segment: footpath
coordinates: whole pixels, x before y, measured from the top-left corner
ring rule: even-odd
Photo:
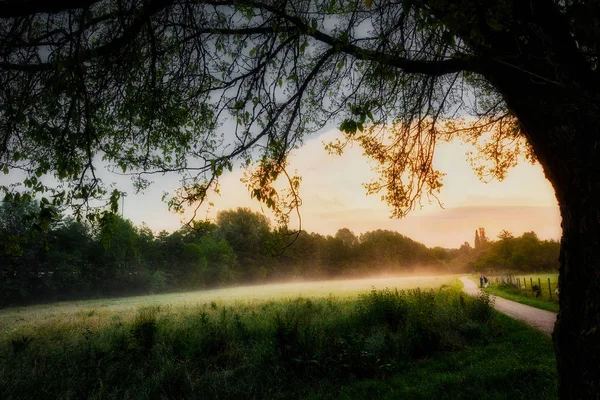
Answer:
[[[549,336],[552,334],[557,316],[556,313],[540,309],[519,303],[496,296],[490,295],[494,300],[494,307],[499,311],[511,317],[524,322],[541,331]],[[469,295],[478,295],[481,291],[475,282],[466,277],[459,278],[464,285],[462,290]]]

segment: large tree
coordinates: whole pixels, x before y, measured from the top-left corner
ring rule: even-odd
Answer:
[[[458,136],[477,144],[485,161],[477,166],[477,172],[502,177],[521,151],[540,162],[560,204],[563,231],[560,260],[560,315],[554,332],[562,398],[592,398],[600,392],[600,377],[593,372],[600,362],[600,251],[600,91],[598,65],[598,41],[600,37],[600,5],[596,1],[572,0],[489,1],[473,0],[261,0],[242,2],[231,0],[5,0],[0,3],[0,161],[5,171],[23,170],[27,176],[24,190],[52,192],[54,201],[81,207],[106,196],[107,188],[96,171],[101,162],[124,173],[133,173],[140,188],[148,184],[147,173],[184,172],[182,190],[169,203],[175,209],[202,201],[224,171],[239,161],[259,164],[248,180],[252,195],[283,214],[298,205],[298,179],[285,174],[286,156],[306,135],[335,120],[349,140],[357,140],[380,165],[381,179],[368,185],[368,192],[382,192],[396,216],[402,216],[425,195],[436,195],[444,175],[431,166],[436,142]],[[283,173],[290,182],[288,196],[277,196],[271,184]],[[342,151],[346,141],[331,144],[331,151]],[[51,186],[44,174],[55,175],[60,183]],[[118,190],[110,196],[113,211],[118,204]]]

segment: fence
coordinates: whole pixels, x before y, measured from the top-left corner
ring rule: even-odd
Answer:
[[[488,280],[506,285],[510,285],[523,292],[526,294],[530,292],[532,296],[540,297],[546,293],[551,300],[558,299],[559,291],[557,283],[552,284],[551,277],[543,280],[539,276],[536,281],[534,277],[516,277],[512,275],[506,275],[504,276],[495,276]]]

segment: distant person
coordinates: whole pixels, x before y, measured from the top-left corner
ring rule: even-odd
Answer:
[[[489,282],[487,277],[485,276],[483,276],[483,279],[484,287],[487,288],[489,284],[487,283]]]
[[[484,279],[483,275],[480,275],[479,281],[480,279],[480,288],[483,288],[483,283]]]

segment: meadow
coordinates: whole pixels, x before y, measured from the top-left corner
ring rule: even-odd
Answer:
[[[518,398],[556,398],[556,378],[554,357],[550,340],[538,332],[493,310],[486,294],[474,299],[461,293],[460,283],[452,276],[439,277],[382,278],[257,286],[144,297],[63,303],[0,310],[2,329],[0,339],[0,399],[50,398],[113,398],[118,399],[157,398],[226,398],[246,399],[329,398],[352,399],[377,398],[477,398],[483,394],[491,399]]]
[[[559,312],[559,299],[555,292],[558,287],[558,273],[538,273],[536,274],[524,274],[520,275],[516,274],[510,276],[511,281],[507,283],[507,276],[499,276],[500,282],[496,282],[495,276],[489,276],[491,283],[489,287],[484,289],[485,292],[538,308],[554,312]],[[539,296],[532,291],[531,284],[538,285],[538,278],[541,283],[541,291]],[[472,278],[479,284],[478,277]],[[548,284],[548,279],[550,279],[550,291]]]
[[[424,288],[437,288],[444,284],[450,284],[456,279],[456,275],[428,276],[382,276],[360,279],[345,279],[321,281],[288,282],[263,285],[254,285],[215,289],[174,293],[77,301],[69,301],[21,307],[11,307],[0,310],[0,338],[16,328],[25,329],[47,323],[70,324],[82,315],[93,314],[96,318],[96,324],[100,325],[118,316],[126,320],[132,320],[139,308],[156,305],[172,309],[183,310],[214,302],[219,305],[235,303],[249,304],[267,300],[300,297],[321,297],[333,295],[339,298],[355,297],[359,293],[375,289],[395,288],[399,289]]]

